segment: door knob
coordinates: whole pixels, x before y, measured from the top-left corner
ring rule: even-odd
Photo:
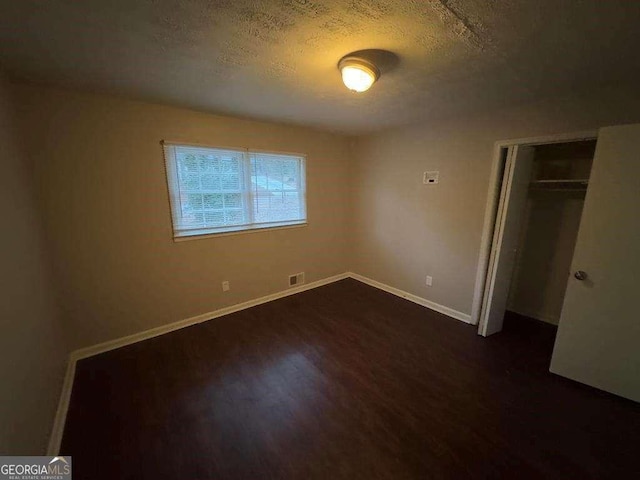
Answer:
[[[578,280],[582,281],[586,280],[588,276],[586,272],[579,270],[574,273],[574,277]]]

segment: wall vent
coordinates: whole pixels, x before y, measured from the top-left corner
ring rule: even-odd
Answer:
[[[305,276],[304,272],[301,272],[296,274],[292,275],[289,276],[289,286],[291,287],[300,285],[305,283]]]

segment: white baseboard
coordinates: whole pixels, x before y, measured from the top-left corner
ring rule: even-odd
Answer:
[[[291,288],[259,298],[206,313],[124,337],[89,347],[77,350],[73,353],[77,360],[92,356],[168,333],[177,330],[246,309],[308,290],[332,283],[343,279],[348,278],[348,274],[344,273],[295,287]]]
[[[72,353],[69,358],[56,413],[47,449],[47,456],[58,456],[62,438],[71,396],[72,388],[75,375],[76,361]]]
[[[417,296],[366,277],[349,271],[348,276],[369,285],[410,301],[438,312],[465,323],[471,324],[471,316],[466,314]]]
[[[282,298],[348,278],[352,278],[359,281],[466,323],[471,323],[470,315],[462,313],[360,275],[352,272],[348,272],[337,275],[238,304],[206,313],[124,337],[74,351],[70,354],[67,369],[47,451],[50,456],[58,456],[70,401],[77,361],[102,353],[152,338],[193,325],[197,324]]]

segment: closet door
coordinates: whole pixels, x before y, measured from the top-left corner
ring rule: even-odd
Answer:
[[[550,370],[555,373],[640,402],[640,124],[603,128],[600,132],[572,264],[572,271],[566,293]]]
[[[533,147],[519,146],[509,147],[497,217],[487,279],[487,286],[483,302],[479,333],[484,336],[499,332],[502,328],[516,256],[523,212],[525,208],[532,171],[535,151]]]

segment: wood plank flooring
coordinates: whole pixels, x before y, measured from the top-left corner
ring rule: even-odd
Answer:
[[[74,479],[254,479],[579,478],[637,478],[640,474],[640,405],[548,373],[555,328],[538,322],[508,317],[504,332],[487,339],[477,337],[475,328],[358,282],[348,279],[84,360],[79,362],[61,452],[73,456]]]

